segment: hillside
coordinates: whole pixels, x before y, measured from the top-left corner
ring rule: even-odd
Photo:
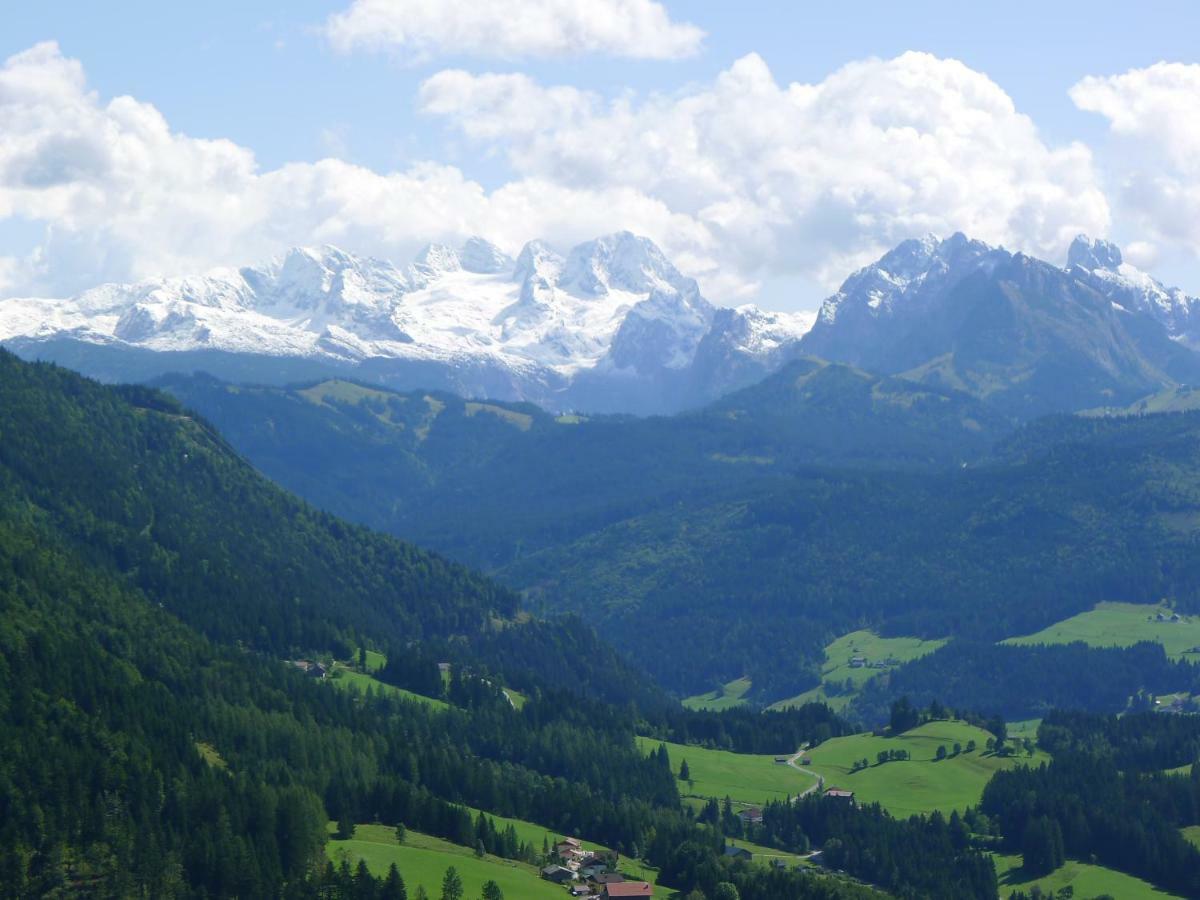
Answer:
[[[685,697],[749,675],[752,699],[770,702],[817,687],[826,643],[867,625],[890,637],[1002,639],[1027,634],[1105,601],[1196,603],[1198,576],[1194,564],[1200,422],[1195,416],[1038,420],[987,450],[1006,425],[968,397],[801,359],[765,381],[695,413],[646,420],[554,418],[532,407],[467,402],[441,394],[395,395],[338,382],[286,390],[229,386],[205,378],[169,379],[164,385],[218,423],[236,447],[272,477],[316,502],[485,568],[526,593],[538,609],[573,609],[608,628],[628,655]],[[687,639],[666,644],[652,636],[660,629]]]

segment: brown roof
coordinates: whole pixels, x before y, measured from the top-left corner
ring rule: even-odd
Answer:
[[[621,883],[609,884],[605,886],[605,896],[610,897],[652,897],[653,887],[648,882],[623,882]]]
[[[826,791],[824,796],[836,798],[851,798],[854,796],[854,792],[840,789],[833,788]]]

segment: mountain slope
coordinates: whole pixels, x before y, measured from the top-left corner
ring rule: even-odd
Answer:
[[[637,696],[650,706],[656,702],[653,692],[585,628],[566,622],[549,629],[533,629],[512,591],[443,558],[316,510],[276,487],[250,468],[211,427],[166,396],[145,388],[109,388],[53,366],[27,364],[0,350],[0,488],[10,507],[46,523],[71,550],[218,642],[239,644],[277,658],[327,651],[345,657],[365,641],[384,649],[426,642],[444,659],[507,660],[513,683],[535,679],[532,663],[513,663],[512,645],[526,641],[543,649],[530,657],[557,673],[568,664],[562,657],[585,646],[602,677],[590,690],[619,701]],[[582,683],[590,680],[589,668],[577,666]]]
[[[932,237],[908,241],[848,279],[837,294],[826,300],[811,332],[800,343],[805,353],[973,393],[1006,414],[1029,418],[1043,413],[1125,404],[1176,383],[1200,380],[1200,358],[1188,348],[1191,311],[1200,301],[1164,288],[1147,275],[1121,263],[1119,251],[1104,242],[1075,241],[1067,270],[957,235],[941,242]]]
[[[272,382],[302,364],[321,372],[354,371],[355,377],[402,388],[443,389],[474,396],[535,400],[549,407],[650,412],[693,404],[744,384],[776,364],[780,348],[794,344],[807,325],[803,317],[764,314],[750,306],[717,314],[692,279],[683,276],[651,241],[623,232],[578,245],[563,258],[542,242],[530,242],[515,261],[478,237],[457,250],[432,244],[404,269],[379,260],[358,258],[332,247],[294,250],[268,265],[124,285],[104,285],[67,300],[11,299],[0,305],[0,338],[27,355],[69,363],[90,374],[120,380],[200,367],[226,377]]]
[[[1107,599],[1156,601],[1165,595],[1200,609],[1200,574],[1192,562],[1197,546],[1200,425],[1194,416],[1101,420],[1055,418],[1033,423],[988,455],[1009,424],[969,396],[810,360],[798,360],[760,384],[693,413],[667,418],[559,421],[532,408],[474,404],[430,395],[441,411],[433,421],[425,395],[400,398],[326,384],[294,390],[240,388],[202,379],[175,379],[166,386],[219,422],[234,443],[269,474],[320,502],[484,567],[546,608],[578,610],[664,683],[686,695],[749,674],[760,700],[791,696],[813,683],[828,640],[863,627],[933,638],[961,636],[993,640],[1032,631]]]
[[[735,495],[743,486],[814,464],[919,467],[951,465],[982,455],[1008,424],[968,396],[811,360],[796,360],[763,382],[693,413],[654,419],[556,419],[529,405],[483,404],[441,394],[394,394],[340,381],[289,389],[225,385],[205,377],[169,377],[158,383],[213,421],[264,473],[327,509],[420,542],[476,564],[490,566],[645,511],[704,496]]]

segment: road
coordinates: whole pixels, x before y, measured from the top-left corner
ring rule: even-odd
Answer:
[[[793,800],[797,800],[810,794],[824,787],[824,780],[822,776],[801,765],[797,762],[803,755],[808,745],[804,745],[798,751],[787,759],[787,764],[798,771],[814,779],[815,782],[796,796]]]

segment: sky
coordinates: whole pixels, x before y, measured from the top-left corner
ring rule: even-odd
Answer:
[[[455,244],[477,233],[515,254],[527,239],[542,238],[561,247],[624,228],[650,237],[719,304],[812,309],[848,274],[907,237],[958,232],[1059,262],[1077,232],[1117,240],[1129,262],[1200,294],[1200,5],[1191,2],[974,4],[937,2],[816,4],[715,0],[331,0],[87,3],[9,1],[0,33],[0,296],[65,295],[99,284],[260,262],[296,244],[327,244],[404,263],[430,240]]]

